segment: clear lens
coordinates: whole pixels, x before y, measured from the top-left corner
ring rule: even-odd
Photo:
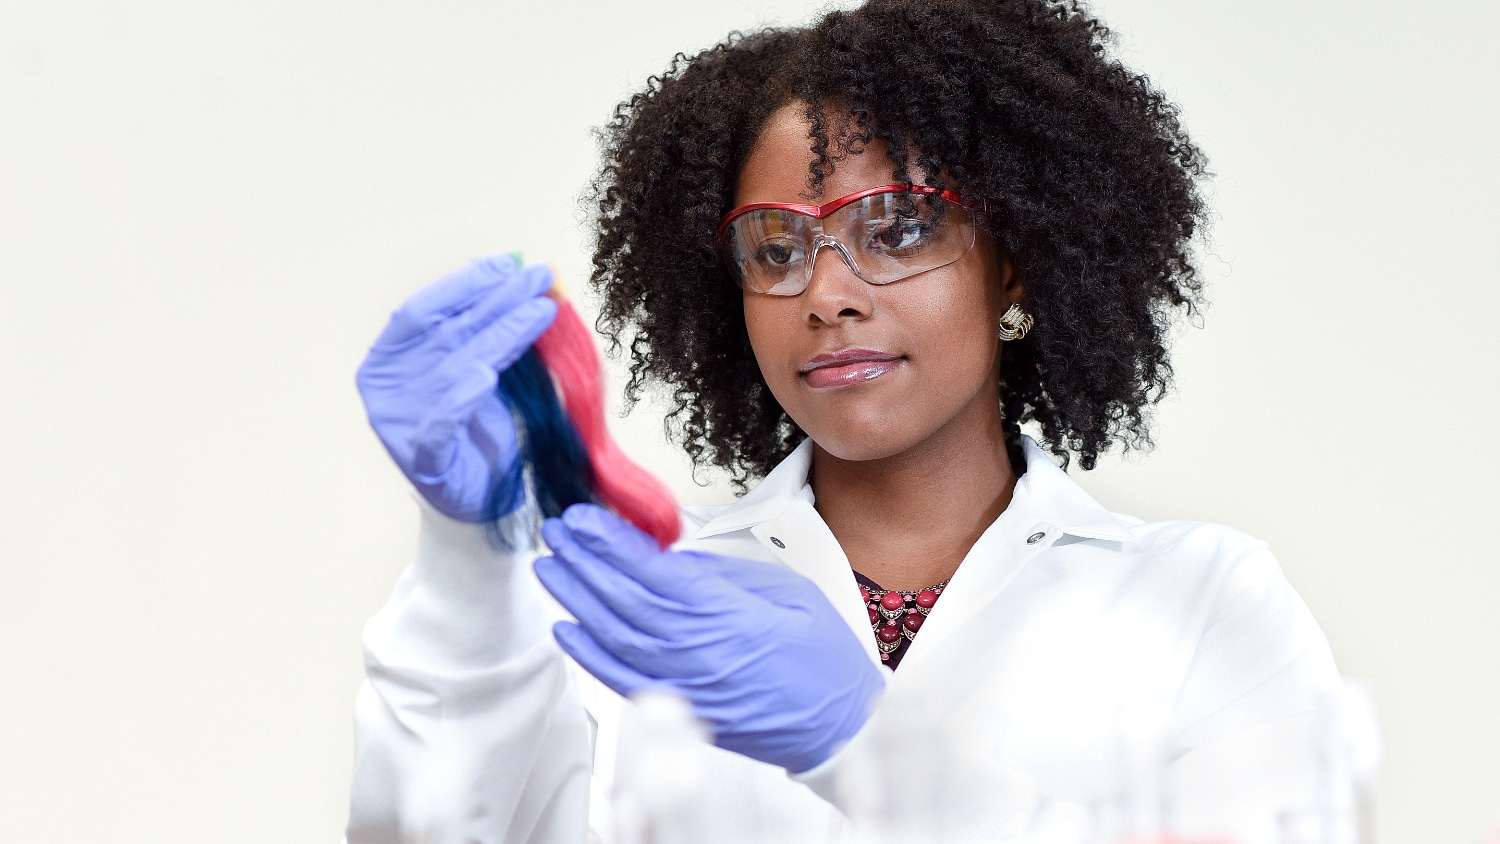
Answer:
[[[749,291],[774,295],[798,295],[808,285],[818,249],[836,242],[853,271],[868,284],[886,284],[958,261],[974,245],[975,229],[972,211],[936,196],[889,191],[852,202],[821,219],[783,209],[762,209],[737,216],[726,233],[725,253],[740,285]]]
[[[795,295],[806,287],[806,268],[814,239],[821,229],[820,220],[780,209],[764,209],[741,216],[731,227],[735,263],[739,269],[741,286],[754,291],[779,295]]]

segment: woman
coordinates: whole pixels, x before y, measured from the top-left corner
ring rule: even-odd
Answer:
[[[1149,445],[1145,411],[1170,383],[1164,336],[1174,312],[1192,308],[1199,290],[1188,245],[1205,212],[1196,185],[1204,164],[1160,92],[1104,55],[1104,27],[1069,2],[877,0],[804,28],[731,39],[675,66],[616,113],[596,191],[601,223],[593,283],[604,299],[601,329],[631,339],[632,395],[653,382],[672,389],[677,436],[697,463],[727,468],[749,492],[733,505],[685,511],[683,539],[669,552],[603,510],[581,505],[545,525],[535,575],[574,619],[554,629],[521,555],[494,551],[480,528],[490,473],[515,459],[515,436],[495,380],[551,322],[548,273],[500,258],[477,262],[417,294],[394,316],[359,373],[372,424],[425,501],[419,556],[367,633],[369,679],[358,701],[359,743],[349,841],[393,840],[446,812],[476,841],[577,841],[608,832],[605,805],[623,698],[640,687],[665,686],[684,696],[715,733],[705,784],[812,840],[838,840],[854,759],[903,775],[914,747],[883,744],[914,712],[965,739],[942,753],[946,834],[984,840],[1082,834],[1088,811],[1115,790],[1120,719],[1166,743],[1180,827],[1269,842],[1279,813],[1303,808],[1313,773],[1306,733],[1319,691],[1338,680],[1325,640],[1262,543],[1219,525],[1131,520],[1097,505],[1053,461],[1090,468],[1105,448]],[[933,794],[933,782],[901,782],[888,810],[900,814],[902,792]],[[1020,434],[1029,419],[1042,441]]]

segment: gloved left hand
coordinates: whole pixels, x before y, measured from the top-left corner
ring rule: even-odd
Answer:
[[[513,256],[497,255],[475,261],[433,283],[408,299],[393,315],[360,366],[356,380],[373,428],[397,465],[430,504],[453,519],[480,523],[520,505],[520,501],[500,502],[501,512],[490,513],[488,500],[495,475],[503,475],[518,459],[518,440],[510,409],[496,391],[502,373],[521,358],[553,321],[558,305],[545,295],[554,280],[547,266],[521,267]]]
[[[714,731],[716,745],[800,773],[821,764],[862,727],[886,681],[851,630],[813,582],[780,566],[696,551],[662,551],[651,537],[602,508],[577,504],[544,524],[542,533],[555,556],[538,558],[535,569],[543,585],[578,619],[578,625],[562,621],[553,629],[560,646],[587,670],[623,696],[645,687],[662,687],[687,699]]]

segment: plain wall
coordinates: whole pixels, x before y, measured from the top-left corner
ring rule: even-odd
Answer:
[[[678,50],[697,51],[733,28],[806,20],[812,4],[715,0],[634,3],[79,2],[1,1],[0,9],[0,828],[2,842],[331,842],[341,835],[351,763],[351,703],[361,675],[360,625],[378,609],[414,544],[415,512],[404,483],[366,427],[352,373],[389,311],[416,288],[476,255],[513,248],[555,263],[580,292],[589,248],[576,200],[598,162],[590,131]],[[1107,462],[1081,480],[1110,507],[1144,517],[1222,520],[1268,539],[1330,638],[1344,672],[1373,685],[1388,745],[1377,803],[1382,842],[1474,842],[1500,821],[1500,583],[1492,537],[1497,472],[1496,213],[1497,4],[1492,3],[1109,0],[1096,8],[1119,31],[1121,55],[1168,90],[1212,162],[1217,223],[1203,261],[1213,307],[1175,342],[1179,390],[1158,411],[1156,452]],[[726,486],[694,487],[685,460],[662,441],[659,408],[644,405],[617,427],[632,452],[658,469],[688,501],[728,500]]]

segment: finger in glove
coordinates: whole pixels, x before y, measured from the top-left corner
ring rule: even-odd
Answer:
[[[663,643],[642,631],[620,616],[594,592],[581,582],[577,575],[555,557],[542,556],[533,564],[534,570],[541,583],[595,641],[617,659],[638,669],[648,669],[663,647]]]
[[[434,379],[440,381],[456,380],[450,370],[461,372],[473,363],[483,363],[493,372],[497,385],[499,374],[523,355],[536,339],[548,329],[557,314],[557,302],[545,297],[537,297],[522,302],[510,310],[499,315],[470,335],[446,354],[433,373]],[[445,341],[435,336],[430,341],[436,343]]]
[[[694,612],[692,606],[661,596],[599,558],[576,541],[559,519],[551,519],[543,524],[543,537],[567,576],[609,608],[613,615],[648,635],[659,639],[670,638],[680,625],[671,623],[671,616]]]
[[[488,292],[512,277],[520,267],[515,258],[507,253],[478,259],[448,274],[410,296],[392,315],[385,328],[375,341],[375,348],[390,348],[412,343],[445,319],[470,307]]]
[[[817,590],[816,585],[808,578],[784,566],[771,563],[692,550],[676,552],[681,565],[718,578],[759,596],[770,603],[790,606],[799,604],[804,598]]]
[[[468,307],[442,320],[432,332],[433,339],[455,349],[477,334],[485,331],[498,320],[535,302],[547,302],[555,306],[555,302],[543,297],[553,285],[553,275],[549,265],[540,264],[527,267],[515,277],[486,291]],[[549,325],[553,317],[549,315],[546,321]]]
[[[692,605],[703,600],[715,586],[715,579],[702,577],[699,572],[680,566],[681,555],[662,552],[652,537],[603,507],[586,504],[578,504],[568,508],[560,519],[561,525],[576,544],[656,594],[686,605]]]
[[[553,634],[560,647],[582,667],[618,694],[628,696],[643,688],[652,687],[667,687],[667,684],[643,674],[619,661],[596,641],[588,632],[577,625],[569,622],[557,622],[553,628]]]

